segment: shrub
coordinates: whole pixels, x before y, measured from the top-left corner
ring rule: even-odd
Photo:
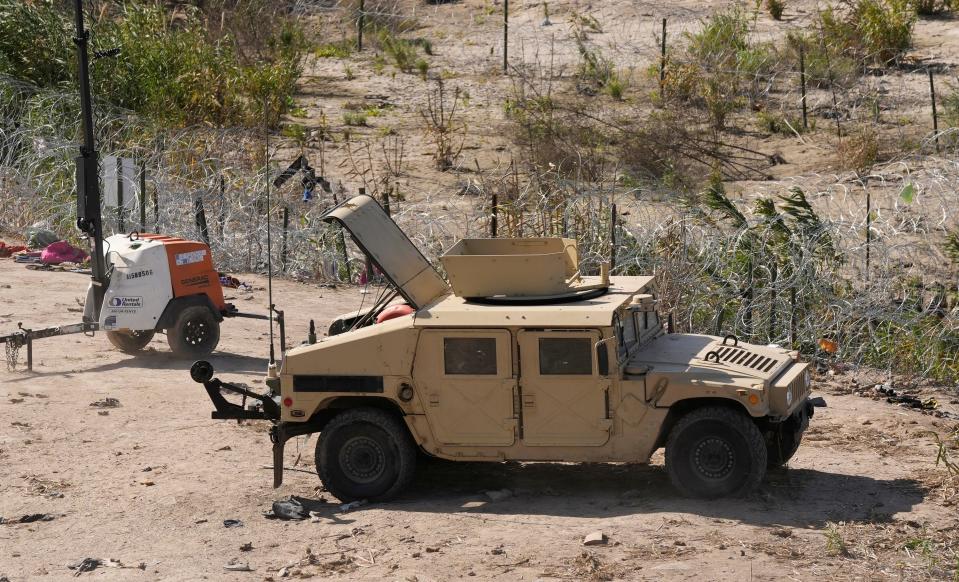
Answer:
[[[835,8],[829,7],[819,13],[820,26],[824,43],[855,55],[861,61],[884,64],[897,59],[911,46],[913,28],[917,18],[916,11],[910,0],[857,0],[845,14],[839,14]]]
[[[343,121],[346,126],[367,126],[367,116],[364,112],[354,111],[348,111],[343,114]]]
[[[757,125],[763,130],[773,134],[793,135],[805,133],[806,129],[803,127],[801,118],[797,117],[788,117],[782,114],[775,114],[764,111],[760,111],[757,115]],[[815,128],[815,119],[811,119],[813,128]]]
[[[954,11],[959,3],[955,0],[913,0],[913,5],[918,15],[923,16],[935,16]]]
[[[412,72],[417,59],[416,52],[416,45],[412,42],[395,36],[386,29],[381,29],[377,35],[378,43],[383,52],[392,59],[397,68],[406,73]]]
[[[880,152],[879,137],[877,130],[870,126],[860,126],[847,136],[843,137],[837,146],[837,154],[842,168],[860,173],[867,170],[878,161]]]
[[[268,30],[268,41],[262,44],[242,44],[229,34],[217,37],[206,28],[199,9],[181,6],[176,27],[170,26],[168,15],[161,4],[106,4],[111,11],[91,25],[93,46],[121,48],[120,56],[98,61],[92,69],[93,91],[98,98],[167,123],[188,125],[203,122],[216,125],[263,124],[263,103],[269,104],[270,125],[275,125],[290,104],[300,70],[299,62],[305,43],[302,32],[294,22],[281,20],[281,24]],[[42,86],[57,86],[75,77],[75,71],[69,11],[62,11],[57,2],[0,3],[0,48],[6,73]],[[239,50],[248,48],[258,53],[249,63]]]
[[[348,58],[352,52],[353,46],[352,42],[348,41],[338,41],[317,46],[314,50],[314,55],[318,58]]]
[[[422,58],[418,58],[415,64],[417,70],[420,76],[426,81],[428,73],[429,67],[429,62]]]
[[[785,0],[766,0],[766,8],[769,13],[773,19],[778,21],[781,20],[786,4]]]

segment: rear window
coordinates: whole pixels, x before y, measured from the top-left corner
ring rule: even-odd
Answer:
[[[497,375],[496,338],[455,338],[444,338],[444,367],[446,375]]]
[[[592,342],[590,338],[539,338],[539,363],[541,375],[592,375]]]

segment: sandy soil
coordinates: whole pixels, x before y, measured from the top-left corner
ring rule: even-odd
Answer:
[[[484,465],[433,463],[421,468],[415,485],[395,502],[345,511],[320,486],[311,466],[315,439],[292,441],[287,448],[289,472],[281,489],[271,489],[269,441],[264,426],[210,420],[211,406],[201,387],[188,379],[188,362],[173,360],[161,335],[140,358],[121,355],[101,336],[55,338],[37,342],[35,373],[0,371],[0,517],[0,580],[66,580],[74,575],[68,566],[85,558],[116,559],[122,567],[105,565],[80,577],[101,580],[279,580],[282,576],[415,581],[456,579],[543,580],[952,579],[957,573],[959,480],[935,465],[936,449],[929,430],[947,436],[958,423],[853,394],[854,386],[873,382],[864,371],[827,377],[819,385],[829,407],[818,410],[807,438],[788,470],[771,474],[759,492],[747,499],[704,502],[680,498],[671,490],[659,456],[652,467],[527,464]],[[18,320],[35,326],[71,322],[88,280],[82,274],[33,272],[7,260],[0,262],[0,331],[12,331]],[[260,387],[268,343],[265,322],[235,319],[224,324],[220,349],[211,359],[222,377]],[[361,297],[357,288],[331,290],[279,280],[275,301],[288,312],[290,341],[304,339],[309,317],[321,322],[357,306]],[[286,522],[265,519],[263,512],[291,494],[318,501],[317,521]],[[242,310],[265,313],[266,292],[230,293]],[[957,410],[955,393],[925,386],[922,394],[935,395],[947,410]],[[583,537],[599,529],[609,538],[605,546],[583,547]],[[229,572],[223,567],[232,560],[248,563],[253,572]],[[22,515],[47,513],[53,520],[16,524]],[[119,399],[119,408],[100,409],[90,404],[108,397]],[[513,495],[493,502],[483,492],[507,488]],[[224,528],[227,518],[242,520],[242,527]],[[262,277],[240,276],[262,288]]]

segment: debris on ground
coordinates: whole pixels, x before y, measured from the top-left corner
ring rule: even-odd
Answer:
[[[364,499],[365,500],[358,500],[343,504],[339,508],[341,512],[348,512],[368,504],[368,501]]]
[[[75,571],[73,576],[78,576],[83,573],[93,571],[103,564],[102,560],[95,558],[84,558],[84,559],[73,564],[68,565],[68,568]]]
[[[243,527],[243,521],[236,519],[224,519],[223,522],[223,527],[228,528]]]
[[[241,562],[235,559],[234,559],[224,565],[224,569],[229,571],[244,572],[251,572],[253,571],[249,564],[244,562]]]
[[[513,492],[508,489],[502,489],[498,490],[490,490],[483,492],[490,500],[494,502],[501,501],[513,496]]]
[[[9,245],[3,241],[0,241],[0,258],[6,258],[17,253],[23,252],[27,250],[27,247],[22,245]]]
[[[100,400],[94,402],[90,404],[91,407],[100,408],[116,408],[120,406],[120,403],[118,399],[111,397],[107,397]]]
[[[6,524],[23,523],[31,523],[43,521],[52,521],[56,518],[54,515],[43,513],[36,513],[34,514],[25,514],[19,518],[8,520],[3,517],[0,517],[0,525]]]
[[[296,496],[290,496],[289,498],[273,502],[271,510],[264,512],[264,516],[269,519],[294,520],[304,520],[310,518],[312,514],[322,509],[327,506],[323,500],[314,500]]]
[[[62,239],[54,232],[48,229],[36,227],[28,227],[25,232],[28,247],[32,249],[42,249]]]
[[[771,531],[772,535],[783,538],[787,538],[792,537],[793,533],[792,529],[784,528],[778,528]]]
[[[605,534],[601,531],[598,530],[587,534],[583,540],[583,545],[586,546],[605,545],[608,540]]]
[[[239,549],[242,552],[247,552],[252,550],[253,546],[252,542],[247,542],[243,544],[242,544]]]
[[[82,263],[87,259],[88,255],[85,251],[73,246],[69,243],[61,240],[53,243],[45,247],[41,253],[40,259],[43,264],[57,265],[63,263]]]

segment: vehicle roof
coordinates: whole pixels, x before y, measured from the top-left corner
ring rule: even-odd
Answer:
[[[415,314],[414,325],[418,327],[550,327],[554,328],[577,327],[602,327],[612,325],[613,314],[620,306],[631,301],[633,296],[646,288],[652,280],[653,276],[611,276],[609,292],[597,297],[576,302],[529,305],[525,304],[491,304],[472,302],[454,295],[447,296]],[[584,277],[584,284],[599,283],[600,277]]]

